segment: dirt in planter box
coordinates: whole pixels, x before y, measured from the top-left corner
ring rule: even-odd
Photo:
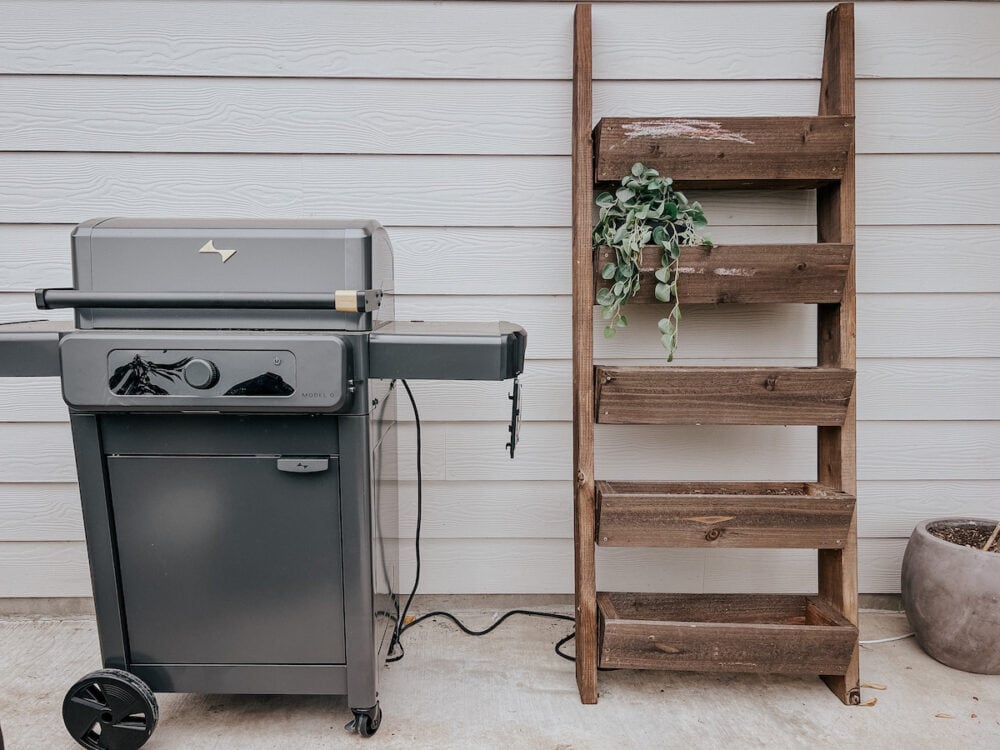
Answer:
[[[992,534],[994,526],[980,525],[974,526],[968,525],[956,526],[937,525],[928,527],[928,532],[936,537],[952,543],[981,550],[984,545]],[[987,551],[1000,553],[1000,536],[998,536]]]

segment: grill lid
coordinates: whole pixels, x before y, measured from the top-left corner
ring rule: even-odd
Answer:
[[[338,290],[392,290],[392,250],[385,230],[376,221],[351,221],[99,219],[83,223],[72,233],[75,291],[94,293],[89,296],[78,295],[77,324],[80,328],[128,328],[372,330],[374,321],[391,319],[391,305],[380,314],[352,310],[346,296],[333,297]],[[96,307],[105,293],[108,307]],[[150,304],[143,308],[144,294]],[[294,297],[302,299],[301,310]]]

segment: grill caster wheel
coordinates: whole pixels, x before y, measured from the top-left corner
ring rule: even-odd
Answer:
[[[117,669],[103,669],[84,676],[67,692],[62,709],[64,723],[69,733],[78,744],[89,750],[136,750],[146,743],[156,727],[158,716],[158,705],[154,694],[144,682],[128,672]]]
[[[375,734],[381,725],[382,714],[379,703],[376,703],[373,707],[366,709],[352,709],[355,718],[344,726],[346,731],[356,731],[361,736],[367,738]]]

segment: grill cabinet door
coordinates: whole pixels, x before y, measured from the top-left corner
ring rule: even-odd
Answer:
[[[113,505],[131,663],[150,664],[345,664],[344,622],[338,461],[330,456],[327,471],[279,471],[277,457],[187,456],[112,456],[107,459]]]

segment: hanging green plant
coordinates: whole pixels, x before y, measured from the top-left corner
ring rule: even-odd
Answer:
[[[599,218],[593,234],[594,247],[609,246],[615,250],[616,260],[604,265],[600,273],[609,286],[598,291],[597,298],[605,322],[604,335],[609,338],[629,323],[621,308],[639,292],[641,251],[645,245],[656,245],[662,248],[661,267],[655,271],[655,299],[672,305],[668,314],[658,321],[660,340],[671,362],[676,349],[678,329],[681,313],[677,292],[677,271],[681,245],[712,245],[711,241],[698,232],[708,223],[699,202],[689,203],[684,194],[673,189],[671,177],[661,177],[657,171],[636,162],[615,193],[605,192],[598,195]]]

